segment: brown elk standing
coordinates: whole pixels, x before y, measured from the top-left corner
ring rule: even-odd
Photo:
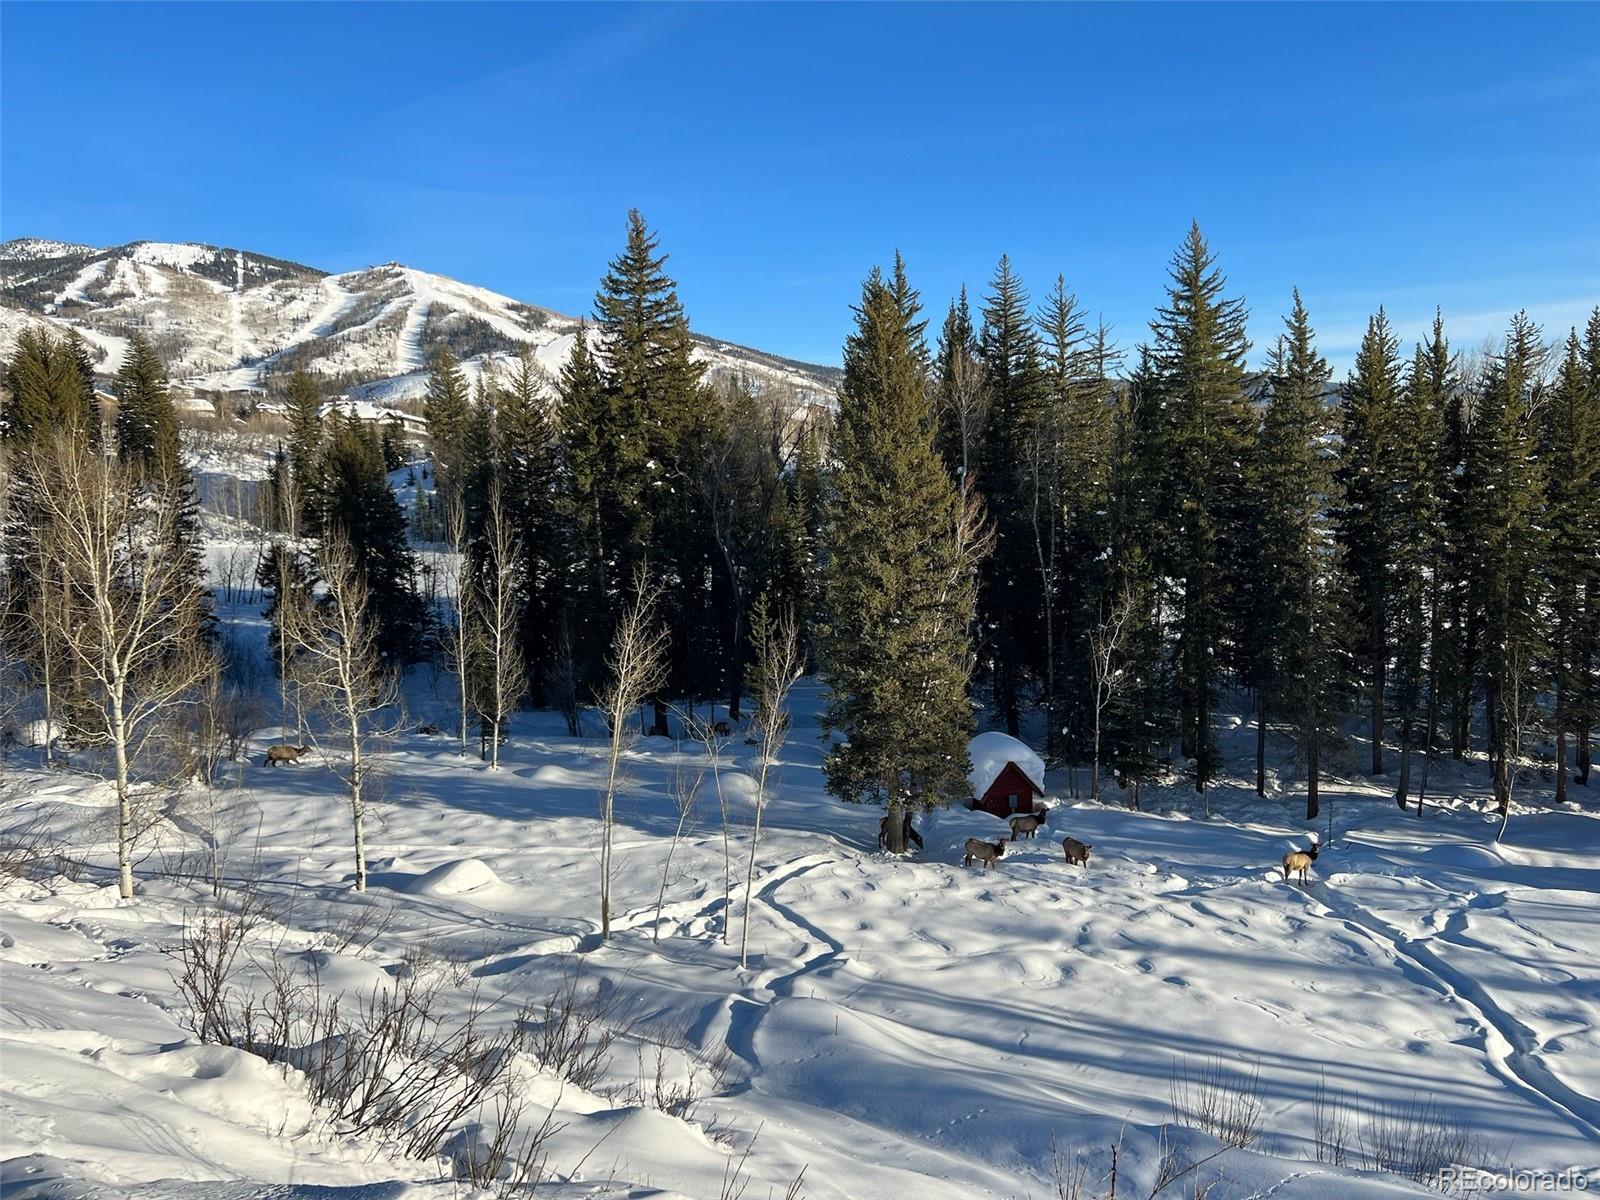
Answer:
[[[987,870],[1004,854],[1006,839],[1002,838],[997,842],[992,843],[976,838],[968,838],[965,843],[965,855],[963,859],[963,867],[970,867],[975,860],[982,863],[984,870]]]
[[[1067,865],[1076,865],[1086,868],[1092,844],[1087,844],[1069,836],[1063,840],[1063,847]]]
[[[263,766],[274,766],[284,763],[297,763],[302,756],[309,752],[309,746],[274,745],[268,748],[263,762]]]
[[[1009,823],[1013,840],[1020,838],[1032,838],[1036,836],[1037,831],[1045,825],[1048,814],[1045,810],[1033,813],[1014,816],[1009,819]]]
[[[1302,886],[1308,885],[1307,873],[1318,856],[1320,846],[1314,840],[1305,851],[1293,851],[1285,855],[1282,860],[1282,869],[1287,882],[1293,873],[1298,875]]]

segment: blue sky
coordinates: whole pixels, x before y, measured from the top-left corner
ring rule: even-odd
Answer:
[[[1346,365],[1369,312],[1384,303],[1405,336],[1420,332],[1439,303],[1459,345],[1479,343],[1520,306],[1560,333],[1600,297],[1600,5],[987,6],[358,4],[0,4],[0,232],[108,244],[140,239],[213,241],[341,271],[393,258],[568,312],[585,312],[634,205],[659,229],[696,329],[799,358],[836,362],[862,275],[900,248],[936,324],[959,286],[981,293],[1003,251],[1039,297],[1059,273],[1126,346],[1145,338],[1171,253],[1196,217],[1251,310],[1258,355],[1299,285],[1331,359]]]

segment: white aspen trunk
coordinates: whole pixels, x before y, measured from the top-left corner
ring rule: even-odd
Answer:
[[[115,765],[115,783],[118,801],[118,856],[119,894],[123,900],[133,899],[133,879],[131,862],[133,833],[133,819],[127,751],[127,732],[120,685],[110,692],[109,699],[112,717],[111,728]]]

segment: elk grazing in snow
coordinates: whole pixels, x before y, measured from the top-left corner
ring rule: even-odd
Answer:
[[[1307,873],[1318,856],[1319,844],[1313,840],[1305,851],[1291,851],[1282,858],[1282,868],[1286,882],[1292,875],[1297,874],[1304,887],[1308,882]]]
[[[968,838],[965,843],[965,854],[962,865],[969,868],[975,860],[981,863],[986,871],[1004,854],[1006,839],[1002,838],[997,842],[991,843],[978,838]]]
[[[302,756],[309,752],[309,747],[304,745],[298,746],[276,745],[268,748],[263,762],[263,766],[274,766],[284,763],[297,763]]]
[[[1066,863],[1086,868],[1092,844],[1084,843],[1069,836],[1062,841]]]
[[[1032,814],[1022,814],[1010,818],[1009,823],[1013,840],[1020,838],[1032,838],[1036,836],[1038,830],[1044,827],[1048,814],[1044,811],[1038,811]]]

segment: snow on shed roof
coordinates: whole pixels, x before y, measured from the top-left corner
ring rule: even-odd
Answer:
[[[1043,792],[1045,766],[1042,758],[1023,742],[1004,733],[992,731],[979,734],[969,742],[968,753],[972,763],[968,778],[975,796],[981,797],[995,781],[1009,762],[1014,763]]]

